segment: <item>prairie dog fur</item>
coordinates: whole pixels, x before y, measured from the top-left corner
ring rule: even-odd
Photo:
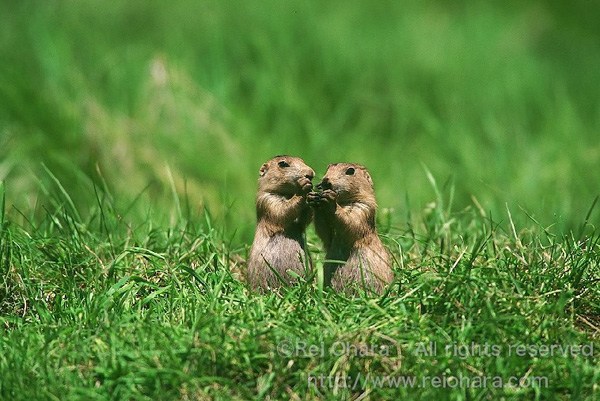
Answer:
[[[329,164],[326,174],[317,188],[323,192],[310,192],[307,197],[309,203],[314,209],[315,228],[324,245],[326,256],[324,271],[325,284],[330,284],[335,290],[353,294],[357,287],[380,294],[393,279],[390,255],[379,238],[375,226],[375,218],[377,207],[371,175],[363,165],[349,163]]]
[[[248,263],[248,281],[251,288],[264,291],[286,285],[295,283],[297,279],[294,274],[304,278],[311,267],[311,262],[306,250],[304,233],[313,216],[312,208],[306,203],[306,194],[311,191],[314,172],[301,158],[283,155],[272,158],[262,165],[259,171],[258,188],[256,202],[257,225]]]

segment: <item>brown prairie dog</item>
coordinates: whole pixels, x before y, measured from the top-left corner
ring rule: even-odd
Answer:
[[[303,160],[297,157],[282,155],[273,158],[262,165],[259,172],[258,189],[256,201],[257,224],[248,262],[248,281],[252,289],[266,290],[280,287],[285,284],[292,284],[298,280],[295,276],[305,277],[310,264],[310,259],[305,249],[305,229],[312,219],[313,213],[306,201],[306,195],[312,188],[312,181],[315,171],[305,164]]]
[[[357,164],[343,163],[329,164],[326,174],[318,187],[322,192],[310,192],[307,198],[309,203],[315,210],[315,228],[324,245],[326,252],[326,261],[324,267],[325,285],[331,284],[335,290],[354,294],[357,286],[380,294],[393,279],[390,256],[377,234],[375,226],[375,217],[377,206],[371,177],[365,167]]]

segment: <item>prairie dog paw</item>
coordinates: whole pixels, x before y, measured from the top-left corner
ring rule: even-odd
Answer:
[[[317,206],[320,204],[321,200],[321,193],[312,191],[307,193],[306,198],[307,203],[311,206]]]
[[[321,199],[325,201],[326,202],[332,202],[336,200],[337,198],[337,193],[334,191],[330,189],[325,189],[321,194]]]

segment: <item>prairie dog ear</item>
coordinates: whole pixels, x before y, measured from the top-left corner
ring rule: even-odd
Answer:
[[[368,182],[370,183],[371,187],[373,187],[373,181],[369,173],[367,172],[369,171],[364,170],[364,172]]]
[[[263,177],[266,173],[268,169],[268,164],[266,163],[264,163],[261,167],[259,171],[260,178],[261,177]]]

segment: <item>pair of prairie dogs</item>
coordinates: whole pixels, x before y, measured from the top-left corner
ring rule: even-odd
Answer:
[[[381,293],[387,284],[393,280],[390,255],[378,237],[375,226],[376,201],[371,177],[365,167],[357,164],[344,163],[330,164],[325,175],[317,188],[320,192],[313,192],[312,180],[315,173],[301,158],[283,155],[273,158],[262,165],[259,174],[259,186],[256,200],[257,226],[248,262],[248,280],[251,287],[263,291],[295,283],[299,277],[306,278],[312,270],[310,258],[306,251],[304,231],[314,217],[315,231],[322,241],[326,252],[324,268],[324,282],[338,291],[354,294],[359,287],[369,292]]]

